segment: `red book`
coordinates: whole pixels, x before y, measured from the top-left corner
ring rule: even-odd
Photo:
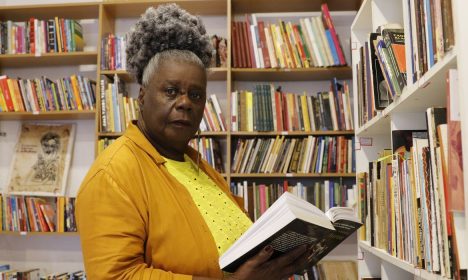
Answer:
[[[241,49],[243,53],[244,63],[244,67],[247,68],[252,68],[252,65],[250,59],[250,53],[249,40],[248,29],[251,30],[249,29],[251,28],[247,28],[247,23],[245,22],[240,22],[240,23],[242,30],[242,37],[241,41],[242,43],[242,47]]]
[[[244,29],[242,23],[243,22],[236,22],[236,28],[238,32],[238,39],[239,57],[239,63],[240,61],[239,67],[241,68],[245,68],[247,67],[245,55],[244,44],[244,37],[243,32],[244,34]]]
[[[64,52],[68,52],[69,51],[67,45],[67,41],[66,28],[67,28],[65,24],[65,19],[61,18],[60,20],[61,28],[62,51]],[[44,33],[47,34],[47,33],[48,32]]]
[[[332,39],[336,48],[339,60],[341,65],[346,65],[346,62],[343,51],[338,39],[329,11],[328,6],[326,3],[322,3],[321,8],[323,16],[322,16],[324,23],[330,31]]]
[[[34,23],[35,19],[34,18],[30,18],[29,23],[29,33],[30,49],[30,53],[35,53],[35,27]]]
[[[0,76],[0,86],[3,93],[3,94],[7,108],[9,112],[13,112],[15,111],[13,103],[12,96],[9,90],[9,88],[7,82],[7,76],[3,75],[4,76]]]
[[[232,59],[232,64],[234,68],[238,68],[239,66],[239,55],[238,50],[239,52],[238,41],[238,34],[236,33],[240,32],[237,30],[236,24],[235,22],[231,22],[231,26],[232,32],[231,36],[232,40],[231,39]]]
[[[260,38],[260,46],[262,50],[262,53],[264,65],[265,68],[271,68],[271,65],[269,53],[267,43],[265,32],[264,27],[265,29],[264,22],[262,21],[258,21],[258,29]]]
[[[275,96],[275,105],[276,111],[277,127],[277,131],[283,131],[284,127],[283,126],[282,107],[281,97],[281,93],[277,91],[276,90],[274,94]]]
[[[252,34],[250,26],[251,25],[249,21],[248,15],[246,13],[245,18],[245,25],[247,37],[248,49],[249,57],[248,55],[250,62],[250,67],[252,68],[256,68],[260,66],[256,64],[254,45],[253,47],[253,42],[255,34]]]

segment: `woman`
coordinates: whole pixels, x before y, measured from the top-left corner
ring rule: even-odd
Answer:
[[[127,49],[128,64],[141,87],[139,94],[140,114],[137,122],[130,124],[124,135],[102,153],[92,166],[82,184],[77,198],[76,215],[81,239],[86,271],[89,279],[222,279],[223,274],[218,265],[218,257],[252,224],[229,191],[223,178],[204,161],[199,161],[199,154],[188,146],[188,142],[196,134],[202,117],[206,99],[206,68],[209,64],[212,51],[208,37],[200,20],[173,4],[151,8],[140,18],[130,36]],[[268,246],[233,273],[223,279],[281,279],[305,267],[308,255],[307,248],[301,247],[279,258],[269,260],[273,250]]]

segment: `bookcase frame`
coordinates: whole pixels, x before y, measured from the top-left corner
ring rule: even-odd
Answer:
[[[446,77],[448,69],[458,68],[458,87],[460,98],[460,105],[463,149],[465,212],[465,226],[468,225],[468,217],[466,213],[468,206],[468,167],[468,113],[462,104],[468,104],[467,90],[468,64],[468,34],[461,29],[468,23],[468,19],[462,14],[468,7],[468,2],[461,0],[452,0],[452,6],[455,34],[455,48],[450,51],[415,83],[408,82],[400,97],[366,123],[359,127],[358,118],[358,106],[357,91],[358,75],[356,71],[356,65],[359,61],[359,47],[363,46],[368,33],[373,32],[381,24],[397,22],[407,29],[403,11],[406,0],[364,0],[351,27],[351,32],[354,102],[356,140],[357,144],[361,138],[372,139],[372,146],[362,146],[356,153],[356,172],[363,172],[367,170],[369,161],[378,159],[377,153],[391,146],[391,129],[419,129],[424,128],[423,112],[427,108],[435,106],[446,106]],[[359,273],[361,278],[372,276],[384,279],[447,279],[440,275],[429,272],[423,269],[416,268],[411,264],[395,257],[380,249],[371,246],[365,241],[358,241],[361,259]],[[467,259],[468,252],[461,252]]]
[[[156,1],[140,0],[136,1],[122,0],[111,0],[109,1],[80,3],[8,6],[0,7],[0,20],[26,21],[31,17],[42,19],[52,18],[56,16],[75,19],[97,19],[98,25],[97,51],[89,51],[65,53],[46,53],[36,56],[34,54],[0,55],[0,70],[19,67],[21,68],[59,66],[76,66],[84,64],[92,64],[97,66],[96,73],[96,81],[100,81],[101,75],[112,76],[116,74],[124,81],[134,84],[134,79],[125,70],[101,70],[101,40],[106,33],[114,33],[116,20],[131,18],[137,19],[142,12],[148,7],[169,2],[175,2],[190,12],[204,16],[217,15],[226,17],[227,38],[230,42],[231,35],[231,23],[235,14],[275,12],[299,12],[308,11],[319,12],[322,0],[300,0],[278,1],[272,5],[271,0],[188,0],[168,1],[164,0]],[[250,180],[269,179],[314,178],[320,180],[328,178],[335,178],[353,180],[355,173],[332,173],[310,174],[289,173],[283,174],[238,174],[230,172],[232,156],[231,145],[234,139],[245,137],[274,137],[281,134],[290,137],[322,136],[326,135],[331,136],[354,135],[354,131],[318,131],[310,132],[296,131],[256,132],[230,131],[230,109],[231,93],[234,89],[234,81],[320,81],[329,80],[334,77],[340,79],[349,80],[352,76],[352,69],[348,66],[324,68],[289,69],[259,69],[231,68],[231,43],[228,43],[228,50],[227,67],[209,69],[208,81],[226,81],[226,99],[228,104],[223,112],[227,122],[227,131],[221,132],[202,132],[202,136],[219,138],[226,141],[226,147],[223,151],[226,173],[222,174],[230,184],[232,178],[236,179],[245,178]],[[0,121],[11,120],[94,120],[95,125],[94,138],[94,149],[85,152],[93,152],[97,156],[97,143],[99,139],[106,137],[116,138],[123,133],[105,133],[99,131],[100,123],[100,88],[98,83],[96,87],[97,109],[90,111],[45,112],[34,113],[4,112],[0,114]],[[327,0],[330,11],[357,11],[362,1],[358,0],[343,1],[339,0]],[[29,236],[38,236],[42,238],[72,236],[77,235],[72,233],[14,233],[2,232],[0,236],[19,236],[23,238]]]

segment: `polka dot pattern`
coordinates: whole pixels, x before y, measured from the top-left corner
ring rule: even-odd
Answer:
[[[208,175],[200,169],[198,174],[196,164],[186,155],[184,155],[184,162],[175,161],[167,158],[165,165],[170,174],[174,176],[180,183],[186,187],[198,208],[210,230],[216,243],[217,248],[220,255],[226,251],[252,224],[250,220],[239,208],[218,186],[215,182],[210,179]]]

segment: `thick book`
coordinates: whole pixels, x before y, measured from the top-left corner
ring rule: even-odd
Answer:
[[[361,226],[361,224],[353,209],[345,207],[335,207],[330,209],[325,213],[312,204],[290,193],[286,192],[276,201],[266,211],[232,246],[220,257],[219,262],[221,269],[228,272],[233,272],[250,258],[257,254],[263,248],[268,245],[273,246],[274,252],[271,258],[277,257],[301,245],[308,244],[313,247],[313,255],[310,257],[311,261],[310,266],[314,265]]]

